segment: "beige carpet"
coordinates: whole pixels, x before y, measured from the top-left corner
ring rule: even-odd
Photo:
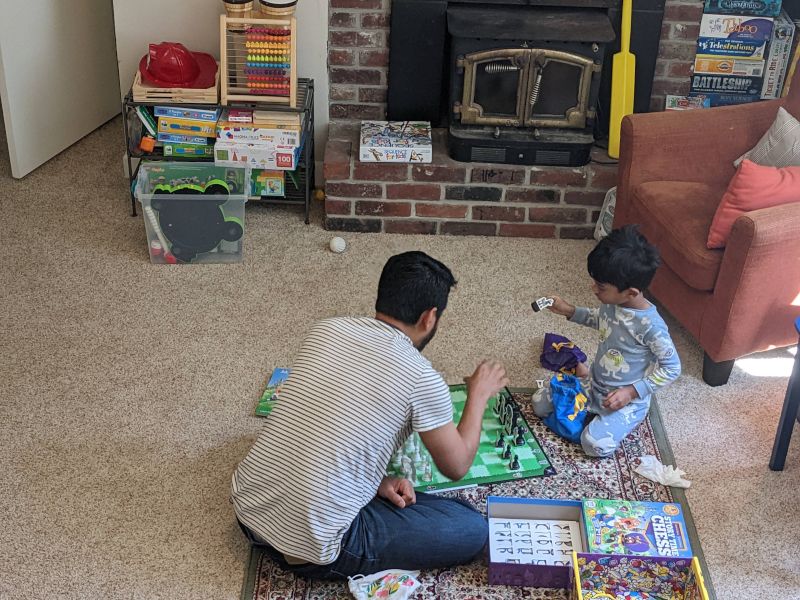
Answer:
[[[458,381],[485,355],[505,361],[514,386],[530,386],[541,371],[535,367],[543,333],[556,330],[590,349],[594,334],[549,314],[533,315],[528,302],[551,289],[585,304],[593,300],[583,265],[592,242],[346,234],[350,249],[341,256],[326,251],[330,234],[321,229],[319,209],[309,227],[292,208],[248,207],[243,265],[156,267],[148,263],[142,219],[129,217],[125,182],[121,176],[121,125],[116,119],[20,182],[11,179],[4,142],[0,159],[0,281],[2,358],[0,368],[0,599],[238,599],[248,553],[227,499],[230,472],[248,448],[260,422],[251,415],[266,376],[274,366],[289,365],[307,326],[317,318],[348,314],[370,314],[379,272],[388,255],[410,249],[423,249],[450,265],[461,282],[427,355],[451,382]],[[676,459],[694,483],[688,495],[719,599],[800,598],[800,431],[791,449],[785,473],[770,473],[767,464],[787,377],[758,377],[736,368],[728,387],[710,389],[699,380],[700,349],[676,324],[672,332],[685,366],[682,378],[659,398]],[[766,358],[790,358],[784,350],[750,362],[767,366]]]

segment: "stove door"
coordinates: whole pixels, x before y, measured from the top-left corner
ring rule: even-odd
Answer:
[[[461,124],[523,127],[526,116],[526,99],[529,86],[529,65],[531,54],[530,49],[501,49],[471,53],[458,60],[457,66],[464,69],[462,101],[454,106],[454,111],[461,114]]]

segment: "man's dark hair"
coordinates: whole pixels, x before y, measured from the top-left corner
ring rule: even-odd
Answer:
[[[649,286],[660,263],[659,251],[639,232],[637,225],[627,225],[611,231],[608,236],[601,240],[589,254],[587,262],[589,275],[597,282],[614,285],[618,290],[623,291],[629,288],[636,288],[643,291]]]
[[[433,307],[437,308],[437,315],[441,316],[447,305],[450,289],[457,283],[449,268],[439,261],[420,251],[410,251],[390,257],[383,269],[379,282],[375,310],[409,325],[416,324],[423,312]]]

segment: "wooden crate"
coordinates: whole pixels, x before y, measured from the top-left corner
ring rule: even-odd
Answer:
[[[227,105],[231,102],[241,102],[283,104],[293,108],[297,108],[297,68],[296,43],[297,37],[295,17],[275,18],[229,18],[222,14],[220,18],[221,90],[221,104]],[[285,49],[251,48],[247,45],[253,43],[252,36],[257,35],[258,30],[267,28],[280,29],[287,32],[288,41],[275,42],[268,40],[256,43],[272,44]],[[263,67],[258,63],[252,64],[249,59],[254,54],[262,58],[276,53],[278,66],[268,60],[264,60]],[[265,81],[271,78],[278,82],[273,85],[288,85],[275,94],[269,90],[259,89],[257,85],[268,86],[272,84]]]
[[[152,86],[143,82],[140,71],[137,69],[132,88],[133,101],[137,102],[201,104],[217,104],[219,97],[218,93],[220,77],[220,67],[218,63],[214,87],[202,89],[180,88],[168,88]]]

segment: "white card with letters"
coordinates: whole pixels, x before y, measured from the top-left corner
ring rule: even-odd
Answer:
[[[490,554],[490,562],[542,565],[570,565],[573,550],[583,552],[579,523],[574,521],[489,518]]]

